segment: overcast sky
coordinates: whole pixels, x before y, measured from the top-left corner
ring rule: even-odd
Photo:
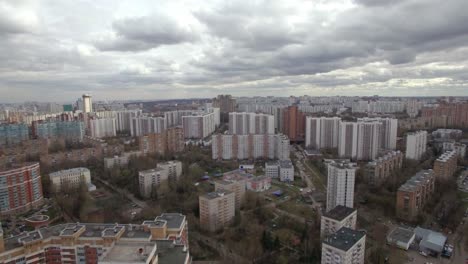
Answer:
[[[229,93],[236,96],[269,95],[397,95],[408,96],[468,95],[468,0],[344,0],[226,1],[196,0],[192,1],[156,0],[0,0],[0,102],[32,101],[71,101],[88,91],[97,99],[161,99],[199,97],[211,97],[221,93]]]

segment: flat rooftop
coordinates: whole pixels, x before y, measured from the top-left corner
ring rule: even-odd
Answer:
[[[293,168],[293,165],[291,160],[282,160],[278,162],[280,163],[279,164],[281,168]]]
[[[115,245],[108,253],[100,262],[109,263],[149,263],[150,258],[155,255],[157,245],[153,242],[142,243],[134,242],[117,242]]]
[[[326,237],[323,243],[339,249],[345,251],[347,251],[355,245],[359,240],[365,236],[365,232],[353,230],[345,227],[343,227],[335,233]]]
[[[74,168],[66,170],[57,171],[49,174],[50,177],[59,177],[63,175],[64,174],[71,174],[86,173],[90,173],[90,170],[86,168],[82,167],[77,167],[79,168]]]
[[[415,235],[414,230],[407,228],[397,227],[391,231],[388,235],[388,238],[392,240],[401,242],[405,243],[409,243]]]
[[[145,174],[156,173],[162,171],[163,171],[163,169],[159,167],[157,167],[152,169],[141,171],[139,171],[139,174]]]
[[[156,241],[157,245],[157,251],[159,262],[161,264],[186,263],[184,262],[186,261],[188,252],[183,245],[175,245],[172,241],[168,240],[158,240]]]
[[[224,197],[222,196],[230,194],[233,192],[227,190],[224,190],[220,191],[216,191],[208,193],[207,193],[201,196],[203,197],[210,200],[215,199],[220,197]]]
[[[185,215],[177,213],[163,213],[163,214],[157,217],[156,216],[156,221],[162,220],[167,222],[167,225],[169,229],[173,229],[180,228],[183,224],[184,223],[186,218]]]
[[[333,209],[328,212],[324,213],[323,216],[329,218],[339,221],[341,221],[356,211],[356,209],[355,209],[340,205],[338,205]]]

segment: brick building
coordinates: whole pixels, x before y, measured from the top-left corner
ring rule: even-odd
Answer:
[[[456,150],[451,150],[453,151],[448,151],[444,153],[435,160],[433,169],[436,178],[441,179],[448,180],[454,175],[457,170],[457,163],[459,155],[458,154]]]
[[[22,164],[14,165],[10,167],[4,167],[0,169],[0,216],[6,216],[24,213],[32,209],[37,208],[43,204],[43,198],[42,187],[39,163],[26,163]]]
[[[364,169],[364,173],[367,181],[370,185],[377,186],[381,185],[384,181],[390,177],[394,172],[401,169],[402,167],[404,157],[404,153],[397,151],[389,151],[382,156],[370,162],[368,162]]]
[[[408,221],[414,221],[427,202],[431,197],[434,191],[435,181],[435,175],[433,170],[422,170],[417,173],[412,177],[398,189],[397,193],[396,202],[396,213],[398,218]]]

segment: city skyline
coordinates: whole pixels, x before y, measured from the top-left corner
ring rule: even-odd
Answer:
[[[186,2],[164,1],[156,5],[151,1],[36,1],[22,0],[18,1],[0,1],[0,49],[7,51],[0,55],[0,100],[4,103],[31,101],[70,101],[89,91],[96,100],[118,100],[200,98],[210,98],[223,93],[235,96],[273,95],[278,96],[300,95],[397,96],[467,96],[468,31],[463,22],[468,19],[468,2],[460,0],[448,0],[441,6],[436,0],[378,1],[362,0],[253,2],[243,1],[227,4],[222,1]],[[425,17],[431,20],[420,20]]]

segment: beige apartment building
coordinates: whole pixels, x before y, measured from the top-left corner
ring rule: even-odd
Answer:
[[[205,194],[199,197],[200,220],[200,226],[204,229],[213,232],[222,229],[226,225],[232,222],[235,215],[235,193],[230,191],[222,190],[224,191],[217,191]]]

